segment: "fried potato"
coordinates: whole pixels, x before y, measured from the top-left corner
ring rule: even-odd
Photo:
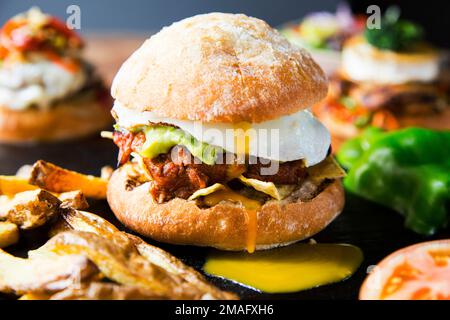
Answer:
[[[149,261],[156,265],[157,265],[174,275],[179,277],[199,290],[205,293],[204,299],[237,299],[237,296],[231,293],[223,291],[207,282],[199,272],[183,263],[183,262],[167,252],[157,247],[148,244],[138,237],[130,234],[126,235],[134,242],[139,253]]]
[[[21,192],[38,189],[38,187],[30,184],[28,183],[28,179],[22,177],[14,176],[0,176],[0,194],[7,195],[13,195]]]
[[[118,235],[116,234],[125,235],[118,228],[108,221],[100,216],[89,212],[78,210],[68,210],[61,214],[63,218],[70,227],[74,230],[81,231],[85,231],[95,233],[107,238],[111,239]]]
[[[58,234],[52,238],[43,246],[36,250],[28,252],[30,257],[52,256],[53,254],[62,255],[78,255],[85,256],[94,263],[105,277],[118,283],[142,288],[146,290],[150,290],[156,294],[166,298],[183,298],[185,293],[179,291],[177,285],[164,271],[153,265],[144,258],[138,254],[137,250],[126,250],[120,247],[108,240],[94,233],[77,231],[67,231]]]
[[[69,228],[75,230],[95,233],[109,240],[113,243],[127,250],[132,250],[136,248],[140,255],[153,264],[160,267],[173,276],[185,287],[194,287],[203,298],[218,299],[236,299],[237,297],[233,294],[223,291],[208,283],[200,273],[185,264],[175,257],[161,249],[150,245],[145,242],[140,238],[120,231],[113,225],[106,220],[97,215],[87,212],[75,210],[64,210],[61,215],[65,223],[60,229]]]
[[[43,293],[27,293],[23,295],[17,300],[49,300],[51,296],[51,295]]]
[[[113,224],[97,215],[88,212],[76,210],[64,210],[61,214],[61,216],[64,221],[66,226],[71,230],[90,232],[97,234],[107,239],[126,250],[136,250],[134,243],[132,242],[124,232],[120,232]]]
[[[49,297],[50,300],[144,300],[161,299],[162,297],[154,293],[154,292],[137,287],[116,284],[110,283],[93,282],[79,286],[70,287]]]
[[[71,230],[71,229],[62,218],[58,218],[58,220],[54,223],[52,224],[48,233],[49,238],[51,238],[58,234],[59,233]]]
[[[61,202],[61,208],[69,208],[69,207],[80,210],[84,210],[88,208],[89,206],[87,200],[84,195],[81,191],[77,190],[78,191],[73,191],[62,193],[58,195],[58,198]]]
[[[57,216],[61,202],[57,197],[46,191],[41,189],[31,191],[27,191],[16,194],[14,197],[0,196],[0,220],[6,220],[17,225],[22,229],[32,229],[43,225]]]
[[[0,248],[4,248],[8,246],[12,245],[18,242],[19,238],[19,231],[17,225],[9,222],[0,222]]]
[[[60,291],[70,286],[77,284],[90,278],[97,274],[98,270],[86,257],[73,255],[60,256],[56,255],[51,256],[49,255],[26,259],[15,257],[0,249],[0,292],[19,294],[34,293],[46,293]]]
[[[106,197],[107,180],[89,175],[86,175],[65,169],[62,168],[50,163],[40,160],[34,164],[28,182],[31,184],[52,192],[61,193],[79,190],[87,197],[99,199],[105,199]]]

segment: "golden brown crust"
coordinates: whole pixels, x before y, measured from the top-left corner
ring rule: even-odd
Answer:
[[[247,210],[230,202],[222,202],[212,208],[199,208],[194,201],[189,201],[178,198],[162,204],[152,202],[149,190],[149,182],[134,188],[127,188],[129,178],[127,164],[114,172],[108,186],[107,198],[110,206],[119,220],[131,229],[141,234],[162,242],[203,246],[210,246],[226,250],[245,250],[248,232]],[[336,180],[325,188],[322,192],[310,201],[301,201],[293,202],[272,200],[263,205],[257,214],[257,232],[256,245],[257,249],[264,249],[286,244],[307,238],[322,230],[342,211],[344,204],[344,192],[341,182]]]
[[[187,120],[198,120],[210,122],[260,122],[280,117],[308,107],[323,98],[327,92],[327,80],[323,72],[307,52],[292,45],[275,30],[261,20],[243,15],[213,13],[192,17],[173,24],[147,40],[122,66],[115,78],[112,87],[112,96],[126,107],[143,111],[154,111],[158,116]]]
[[[7,143],[41,142],[58,141],[79,138],[92,134],[106,128],[111,124],[113,120],[110,114],[110,110],[111,104],[107,101],[100,101],[100,99],[89,97],[62,101],[50,109],[46,110],[36,108],[18,111],[6,108],[0,106],[0,143]]]

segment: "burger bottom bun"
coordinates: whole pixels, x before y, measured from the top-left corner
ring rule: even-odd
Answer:
[[[413,117],[415,116],[397,116],[397,120],[401,128],[410,127],[420,127],[437,130],[450,130],[450,106],[441,112],[422,116]],[[337,121],[329,114],[323,112],[317,115],[317,116],[321,122],[325,125],[332,135],[332,142],[333,150],[337,151],[340,145],[346,140],[354,137],[361,133],[361,129],[358,128],[351,123],[346,123],[341,121]]]
[[[248,224],[248,210],[231,202],[224,201],[210,208],[199,208],[195,202],[177,198],[162,204],[153,202],[149,192],[149,182],[133,188],[127,168],[133,164],[127,164],[114,172],[108,186],[107,198],[110,206],[118,219],[127,227],[143,235],[161,242],[186,245],[209,246],[225,250],[247,250]],[[257,211],[256,249],[258,250],[281,246],[310,237],[325,228],[342,210],[345,202],[342,184],[339,180],[335,180],[326,187],[320,194],[308,201],[290,201],[286,199],[281,201],[272,200],[267,202]]]
[[[35,108],[23,110],[13,110],[0,106],[0,143],[50,142],[79,138],[90,135],[108,127],[113,121],[110,111],[111,104],[96,97],[89,95],[65,100],[48,109],[41,109]]]

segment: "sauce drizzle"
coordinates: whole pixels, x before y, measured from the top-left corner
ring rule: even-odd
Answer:
[[[253,253],[256,247],[257,227],[257,212],[261,205],[258,201],[251,199],[239,194],[228,188],[227,189],[219,190],[209,195],[205,196],[204,201],[205,204],[211,207],[217,204],[222,201],[226,200],[227,201],[239,203],[247,209],[247,236],[246,245],[248,253]]]
[[[315,244],[299,243],[286,247],[264,251],[258,251],[252,254],[248,254],[244,252],[222,252],[214,251],[207,259],[203,269],[209,274],[225,278],[268,293],[284,293],[300,291],[345,280],[351,276],[359,267],[363,259],[363,252],[357,247],[345,244]]]

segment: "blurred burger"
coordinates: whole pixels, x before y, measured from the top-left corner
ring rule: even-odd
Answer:
[[[441,67],[442,60],[439,52],[423,41],[423,32],[419,25],[398,18],[399,14],[395,8],[390,8],[382,20],[380,29],[366,29],[364,35],[353,37],[345,43],[342,54],[342,64],[340,70],[331,77],[328,97],[314,107],[314,111],[330,130],[333,136],[344,139],[354,136],[362,129],[368,126],[373,126],[389,129],[410,126],[420,126],[437,129],[450,129],[449,80]]]
[[[146,41],[123,65],[113,81],[112,94],[115,99],[113,114],[117,122],[113,138],[118,147],[120,168],[113,174],[108,187],[108,202],[119,220],[135,231],[163,242],[215,247],[228,250],[255,250],[284,245],[311,236],[324,228],[343,210],[344,196],[340,179],[344,173],[329,155],[330,134],[306,109],[327,95],[327,81],[323,72],[305,51],[295,47],[263,21],[243,15],[212,13],[186,19],[167,27]]]
[[[354,15],[349,6],[345,3],[340,3],[335,13],[327,12],[323,11],[310,13],[299,21],[285,23],[280,29],[280,32],[292,43],[309,50],[314,58],[327,74],[330,74],[336,70],[340,63],[341,53],[343,45],[346,40],[354,35],[362,33],[364,29],[365,19],[364,15]]]
[[[50,141],[74,138],[94,133],[104,128],[112,122],[108,107],[108,94],[99,78],[95,75],[92,66],[82,59],[81,54],[83,43],[79,36],[58,19],[42,13],[39,9],[33,8],[27,12],[13,17],[0,30],[0,142],[12,143],[30,141]]]

